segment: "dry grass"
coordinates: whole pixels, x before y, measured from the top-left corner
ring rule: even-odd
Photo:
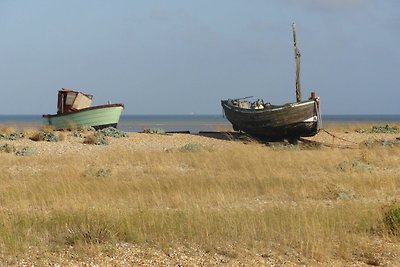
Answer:
[[[86,153],[43,154],[29,158],[0,153],[0,227],[0,247],[10,255],[24,253],[33,246],[44,252],[55,251],[72,246],[84,253],[88,251],[87,245],[98,246],[103,250],[114,244],[123,242],[161,249],[181,245],[207,250],[221,248],[232,258],[238,257],[238,251],[247,250],[255,251],[255,255],[262,255],[271,250],[279,254],[320,262],[335,260],[350,262],[357,260],[366,263],[379,263],[400,257],[400,249],[397,237],[389,235],[382,222],[384,208],[400,198],[400,147],[387,147],[348,149],[327,148],[315,149],[287,148],[277,149],[254,143],[245,144],[233,141],[216,148],[192,151],[183,149],[135,150],[111,144],[102,150],[95,151],[89,157]],[[340,135],[349,129],[336,127],[330,130]]]

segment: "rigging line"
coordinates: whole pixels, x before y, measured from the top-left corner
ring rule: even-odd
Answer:
[[[355,147],[351,145],[342,145],[328,144],[323,142],[307,140],[307,139],[300,138],[299,140],[305,143],[313,144],[317,144],[328,147],[335,148],[351,149],[355,149]]]
[[[337,138],[343,141],[344,141],[358,145],[359,145],[359,143],[348,140],[335,135],[331,133],[324,129],[319,129],[325,132],[335,138]]]

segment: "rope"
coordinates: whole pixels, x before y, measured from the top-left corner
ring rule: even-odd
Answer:
[[[314,143],[322,145],[327,147],[336,148],[334,147],[339,148],[353,149],[357,148],[353,145],[359,145],[359,143],[354,142],[341,137],[335,135],[331,133],[324,129],[319,129],[321,130],[334,138],[332,144],[327,144],[322,142],[316,141],[313,140],[313,141],[307,139],[301,138],[299,140],[305,143]],[[351,145],[344,145],[334,144],[334,142],[335,138],[353,144]]]
[[[337,136],[331,133],[324,129],[319,129],[330,135],[334,138],[340,139],[340,140],[354,144],[358,145],[359,143],[354,142],[343,138]]]
[[[313,141],[302,138],[299,139],[299,140],[305,143],[314,144],[319,144],[327,147],[334,148],[339,148],[354,149],[357,148],[353,145],[348,145],[328,144],[321,142],[317,141]]]

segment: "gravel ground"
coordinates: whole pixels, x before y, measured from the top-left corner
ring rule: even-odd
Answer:
[[[65,249],[61,251],[43,254],[32,247],[26,254],[15,257],[8,257],[2,254],[1,266],[155,266],[193,266],[269,266],[273,267],[284,266],[290,267],[292,266],[315,267],[319,266],[330,267],[344,266],[348,267],[381,266],[394,267],[399,266],[395,258],[390,262],[377,259],[378,260],[363,262],[355,259],[351,261],[346,261],[332,260],[324,262],[318,262],[307,259],[291,251],[280,252],[269,250],[262,254],[258,254],[248,250],[238,250],[233,247],[229,248],[214,248],[211,252],[196,248],[179,247],[159,249],[139,247],[133,244],[120,243],[111,248],[109,252],[99,251],[95,250],[84,255],[71,249]]]
[[[233,141],[245,143],[249,142],[249,139],[243,136],[236,136],[214,135],[211,137],[202,136],[194,134],[156,134],[134,133],[129,133],[128,137],[116,138],[108,137],[109,145],[98,145],[84,144],[84,138],[69,136],[68,133],[57,133],[63,135],[64,140],[59,142],[32,141],[28,138],[19,139],[15,141],[5,140],[0,140],[0,145],[7,144],[14,144],[17,148],[28,147],[34,148],[38,154],[63,154],[69,152],[91,154],[96,151],[102,151],[111,147],[139,151],[153,151],[180,148],[188,144],[198,144],[203,146],[216,148],[230,146]],[[319,134],[313,137],[304,138],[304,140],[313,141],[321,144],[327,147],[344,148],[359,148],[366,140],[379,140],[383,139],[391,141],[399,141],[400,134],[362,134],[354,132],[347,133],[345,132],[331,132],[321,131]],[[277,143],[268,143],[274,145]]]
[[[220,147],[228,145],[230,141],[189,134],[156,134],[134,133],[129,133],[128,137],[116,138],[108,137],[109,145],[100,145],[84,144],[84,138],[69,136],[63,133],[64,137],[64,140],[59,142],[33,141],[28,138],[24,138],[13,141],[7,140],[0,140],[0,145],[7,144],[13,144],[16,148],[29,147],[34,148],[38,154],[63,154],[67,152],[74,153],[83,153],[92,154],[93,152],[106,150],[112,147],[129,150],[142,151],[153,151],[180,148],[188,144],[198,144],[211,147]]]

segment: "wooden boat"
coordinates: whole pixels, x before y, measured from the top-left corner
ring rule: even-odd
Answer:
[[[63,88],[63,89],[58,92],[58,109],[57,114],[47,114],[43,115],[44,123],[52,126],[56,129],[69,129],[85,127],[91,127],[98,129],[109,127],[117,127],[120,116],[124,108],[124,104],[108,104],[95,106],[91,106],[93,96],[91,95]]]
[[[296,38],[295,23],[292,24],[296,67],[296,102],[282,105],[273,105],[266,103],[261,99],[253,102],[246,100],[248,98],[221,100],[221,104],[226,117],[231,123],[234,130],[241,131],[258,138],[266,140],[281,140],[285,139],[295,143],[301,137],[306,137],[315,135],[319,131],[321,122],[319,97],[313,92],[308,100],[304,101],[301,100],[300,80],[300,53],[297,47]]]
[[[317,97],[309,100],[294,103],[290,103],[283,105],[260,104],[252,108],[250,102],[238,99],[234,100],[221,100],[226,118],[232,123],[234,130],[241,131],[258,138],[269,140],[281,140],[285,139],[293,141],[301,137],[312,136],[318,133],[320,117],[319,110],[319,102]],[[242,107],[248,105],[250,108]]]

